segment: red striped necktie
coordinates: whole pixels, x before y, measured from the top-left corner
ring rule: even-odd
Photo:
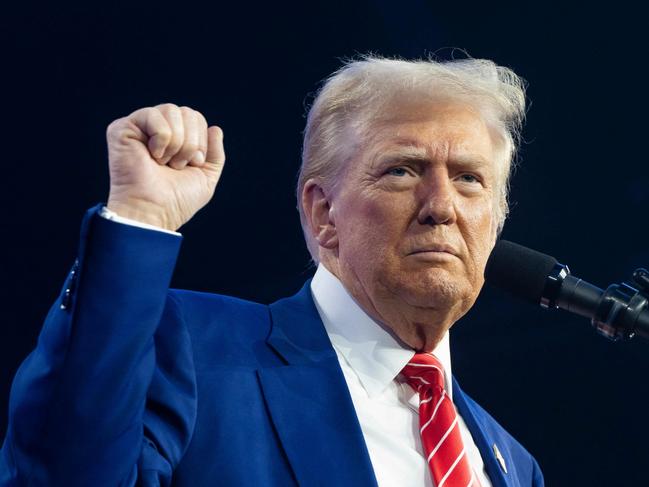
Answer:
[[[470,465],[465,447],[462,440],[458,420],[458,416],[454,406],[444,387],[444,375],[442,365],[434,355],[427,353],[417,353],[410,361],[402,371],[409,385],[419,393],[420,402],[419,411],[420,432],[423,447],[432,476],[437,487],[479,487],[480,483]]]

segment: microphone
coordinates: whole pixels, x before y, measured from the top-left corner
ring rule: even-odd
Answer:
[[[637,268],[633,275],[633,283],[637,288],[625,283],[613,284],[604,290],[572,275],[568,267],[560,263],[553,257],[506,240],[499,240],[493,250],[487,263],[485,271],[485,281],[523,299],[547,308],[559,308],[588,318],[599,333],[612,340],[627,339],[637,334],[645,338],[649,338],[649,271]]]

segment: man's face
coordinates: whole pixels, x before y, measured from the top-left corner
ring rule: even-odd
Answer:
[[[382,303],[415,308],[433,308],[445,312],[451,323],[464,314],[474,302],[483,284],[484,267],[495,240],[497,223],[494,217],[495,200],[497,189],[494,146],[487,125],[477,112],[461,104],[436,104],[402,111],[390,119],[373,127],[372,134],[347,165],[331,202],[338,243],[336,251],[341,280],[355,296],[363,295],[380,314]]]

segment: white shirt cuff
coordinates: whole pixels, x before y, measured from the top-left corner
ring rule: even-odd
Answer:
[[[112,221],[142,228],[159,231],[177,236],[181,236],[181,234],[177,232],[168,230],[160,227],[141,222],[131,219],[119,216],[118,214],[104,206],[101,210],[99,214],[102,217]]]

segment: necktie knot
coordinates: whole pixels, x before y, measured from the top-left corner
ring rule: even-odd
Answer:
[[[403,368],[401,372],[405,377],[407,382],[412,388],[421,393],[425,389],[437,389],[444,390],[444,370],[440,361],[433,355],[429,353],[419,353],[414,355],[407,365]]]

